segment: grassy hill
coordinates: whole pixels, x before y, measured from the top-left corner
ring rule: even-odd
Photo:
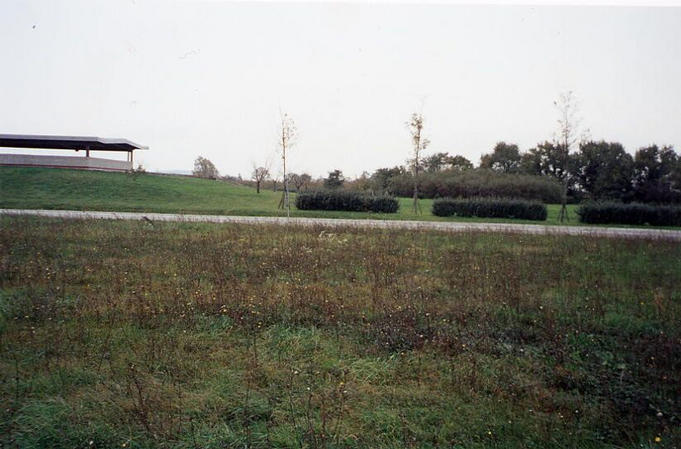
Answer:
[[[283,211],[277,208],[282,193],[264,190],[259,194],[252,188],[220,181],[214,181],[181,176],[143,174],[136,177],[123,173],[118,173],[42,168],[0,167],[0,208],[62,209],[81,210],[126,211],[266,216],[285,215]],[[400,198],[400,211],[394,214],[318,211],[299,211],[292,208],[292,216],[306,217],[438,220],[533,223],[528,221],[519,220],[443,218],[434,216],[430,213],[432,200],[422,200],[422,215],[413,214],[410,198]],[[558,224],[558,205],[550,205],[547,224]],[[571,224],[577,224],[577,217],[573,207],[570,214]]]

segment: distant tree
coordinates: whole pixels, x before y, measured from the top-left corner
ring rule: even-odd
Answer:
[[[297,132],[294,121],[285,113],[281,117],[281,128],[278,142],[283,164],[283,175],[284,191],[279,206],[287,210],[287,216],[290,216],[290,207],[288,181],[286,169],[287,155],[293,145],[294,145]]]
[[[429,173],[438,172],[444,170],[447,166],[451,158],[448,153],[444,152],[439,152],[432,155],[425,157],[423,161],[422,165],[426,172],[431,172]]]
[[[421,152],[426,149],[430,142],[427,138],[423,137],[423,132],[424,120],[422,115],[417,113],[413,113],[410,121],[406,124],[410,132],[412,139],[412,158],[410,162],[413,174],[413,207],[414,213],[419,214],[421,213],[418,192],[419,174],[421,166],[421,159],[420,161]]]
[[[561,181],[568,175],[568,169],[563,162],[564,152],[560,145],[552,142],[546,141],[538,145],[522,155],[519,166],[520,171],[527,174],[542,176],[549,176]]]
[[[213,179],[217,179],[219,175],[218,171],[213,163],[209,160],[201,156],[199,156],[194,163],[193,175],[202,178]]]
[[[391,180],[396,177],[402,175],[406,173],[406,169],[401,166],[397,166],[392,168],[382,168],[378,169],[371,175],[370,179],[373,185],[374,189],[380,192],[390,192],[390,188]]]
[[[460,155],[456,155],[454,156],[449,156],[446,161],[446,168],[457,171],[462,171],[471,169],[474,167],[472,162],[466,158]]]
[[[577,160],[575,176],[581,188],[593,199],[599,200],[604,199],[627,200],[631,199],[632,185],[634,173],[634,161],[631,155],[626,152],[620,143],[610,143],[603,141],[597,142],[589,141],[581,144],[576,155]]]
[[[270,175],[268,168],[264,167],[254,167],[251,177],[256,183],[256,191],[259,195],[261,185]]]
[[[361,191],[366,192],[373,192],[373,184],[371,180],[371,177],[367,171],[363,171],[361,175],[357,178],[351,182],[349,187],[353,190]]]
[[[517,144],[509,144],[505,142],[498,142],[495,146],[492,153],[485,154],[481,157],[480,166],[482,168],[491,169],[498,172],[505,173],[510,173],[518,171],[520,165],[521,157]]]
[[[453,156],[450,155],[446,152],[439,152],[423,158],[421,166],[426,172],[431,173],[439,172],[445,170],[452,170],[461,171],[473,168],[473,164],[469,160],[464,157],[459,155]]]
[[[288,176],[290,181],[295,187],[297,193],[307,188],[312,180],[311,175],[304,173],[300,175],[293,173]]]
[[[342,187],[345,180],[344,176],[340,170],[337,169],[330,172],[328,176],[324,180],[324,187],[331,189],[338,189]]]
[[[681,159],[670,145],[660,148],[656,144],[639,149],[634,155],[634,195],[636,200],[644,202],[656,202],[661,203],[681,201]]]

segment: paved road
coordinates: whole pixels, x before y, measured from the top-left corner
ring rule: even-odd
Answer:
[[[526,224],[451,222],[438,222],[395,220],[347,219],[264,217],[207,215],[146,213],[55,210],[10,209],[0,209],[0,215],[10,215],[39,216],[55,218],[80,219],[103,219],[134,220],[169,221],[257,224],[268,224],[310,226],[394,229],[431,230],[455,232],[489,232],[566,235],[586,235],[603,237],[648,238],[681,241],[681,231],[652,229],[573,226],[553,226]]]

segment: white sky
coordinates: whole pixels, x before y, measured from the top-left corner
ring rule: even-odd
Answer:
[[[489,6],[307,3],[298,4],[144,1],[50,1],[2,0],[0,12],[0,133],[86,135],[127,138],[152,148],[136,157],[150,170],[191,169],[198,154],[211,159],[223,174],[249,176],[253,164],[271,160],[275,171],[280,167],[275,155],[279,110],[287,112],[295,119],[300,137],[290,156],[290,168],[317,176],[337,168],[350,175],[404,163],[410,152],[410,138],[404,124],[413,111],[423,111],[432,152],[443,151],[466,156],[475,163],[500,140],[518,143],[523,151],[554,135],[556,114],[552,102],[561,91],[573,90],[580,103],[583,122],[593,138],[620,141],[630,152],[650,143],[681,145],[681,8]]]

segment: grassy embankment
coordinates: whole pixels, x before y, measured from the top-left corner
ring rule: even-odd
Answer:
[[[478,448],[638,448],[677,447],[681,442],[681,293],[681,245],[671,242],[574,237],[342,230],[330,235],[318,229],[199,224],[38,220],[0,217],[0,446],[30,448],[154,448],[282,447],[336,448],[455,447]]]
[[[18,168],[0,167],[0,208],[63,209],[116,211],[173,212],[208,214],[278,216],[286,214],[277,208],[282,193],[264,189],[259,195],[253,188],[215,181],[176,176],[141,175],[136,178],[120,173],[93,172],[73,170],[37,168]],[[432,200],[425,199],[421,201],[423,214],[413,214],[411,198],[400,198],[400,208],[397,214],[383,214],[352,212],[314,211],[298,211],[293,207],[291,213],[297,217],[358,218],[417,220],[537,223],[521,220],[462,218],[444,218],[431,215]],[[548,205],[548,219],[541,224],[558,224],[559,205]],[[570,224],[578,224],[575,208],[570,206]]]

